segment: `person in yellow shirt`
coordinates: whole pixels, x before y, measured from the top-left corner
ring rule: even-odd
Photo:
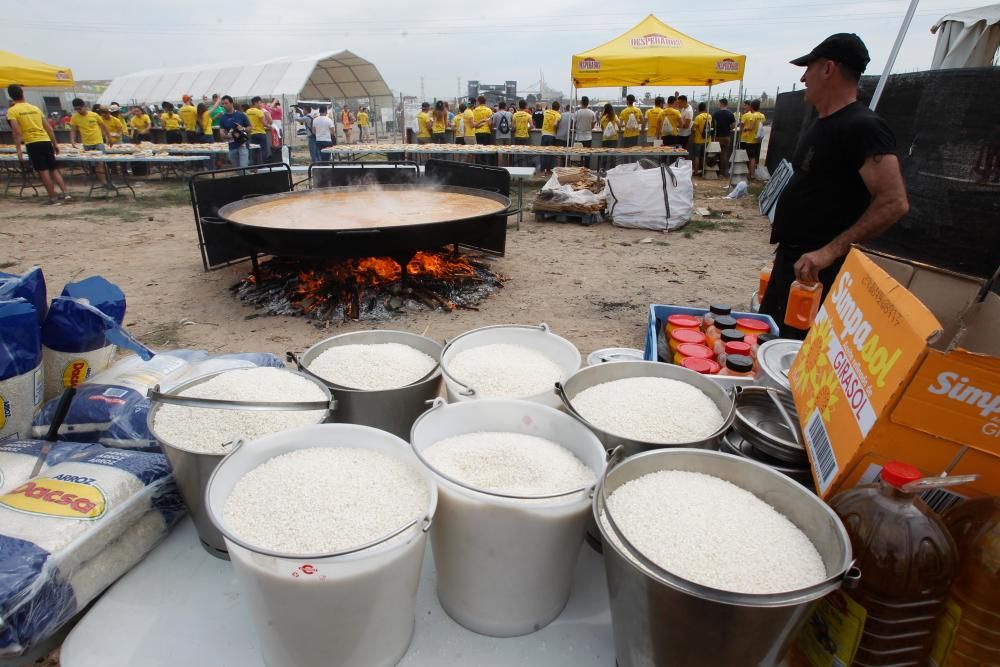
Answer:
[[[190,95],[185,94],[182,98],[182,105],[177,112],[180,117],[183,125],[182,135],[185,142],[190,143],[196,143],[200,133],[198,123],[198,116],[196,107],[192,103],[192,99]]]
[[[470,99],[470,105],[466,107],[463,113],[462,123],[464,132],[465,145],[475,145],[478,140],[475,127],[474,112],[472,107],[475,103],[475,99]]]
[[[369,135],[370,121],[367,107],[361,107],[357,115],[357,124],[359,128],[359,141],[366,144],[369,140]]]
[[[654,98],[654,106],[646,111],[646,136],[648,141],[661,138],[662,134],[662,124],[664,113],[663,107],[665,100],[661,95]]]
[[[254,96],[251,100],[251,105],[245,112],[250,123],[250,142],[260,147],[259,151],[251,151],[251,154],[255,153],[254,164],[263,164],[269,162],[271,149],[270,142],[272,121],[261,106],[262,100],[260,96]]]
[[[11,101],[6,117],[10,126],[19,163],[23,161],[22,142],[32,166],[39,175],[48,195],[47,205],[60,205],[63,200],[72,200],[67,190],[56,162],[59,149],[54,132],[37,107],[25,102],[23,90],[20,85],[12,84],[7,87],[7,93]],[[55,188],[57,184],[62,194],[61,199],[57,197]]]
[[[486,104],[486,100],[485,96],[479,96],[476,101],[477,103],[473,111],[473,123],[475,130],[476,140],[477,144],[489,145],[494,144],[494,137],[490,122],[493,112]]]
[[[617,147],[620,123],[611,103],[606,103],[598,120],[599,125],[601,129],[601,147],[612,148]],[[598,158],[598,169],[603,170],[614,163],[615,159],[604,156]]]
[[[643,116],[641,111],[635,105],[635,96],[630,94],[626,97],[627,105],[618,116],[623,129],[622,134],[622,147],[633,147],[638,145],[639,138],[643,124]]]
[[[421,110],[417,115],[416,119],[417,123],[417,144],[427,144],[431,143],[432,137],[432,127],[433,121],[429,112],[430,108],[430,104],[424,101],[421,105]]]
[[[349,144],[352,142],[353,124],[356,120],[353,114],[345,103],[345,106],[341,109],[340,121],[345,137],[345,143]]]
[[[195,141],[199,143],[214,143],[214,137],[212,117],[207,104],[201,101],[196,108],[197,126],[197,132]]]
[[[711,133],[711,128],[712,124],[711,117],[707,111],[707,104],[703,102],[698,104],[698,113],[692,121],[692,148],[693,168],[694,174],[700,174],[705,154],[705,149],[707,140]]]
[[[171,144],[178,144],[182,142],[181,125],[182,119],[176,112],[172,103],[164,101],[161,106],[163,110],[159,117],[161,126],[164,130],[166,143]]]
[[[561,116],[559,111],[560,105],[558,101],[551,102],[551,108],[544,110],[541,132],[541,146],[550,146],[555,145],[555,135]],[[550,172],[555,165],[555,157],[546,155],[541,158],[540,165],[543,172]]]
[[[761,137],[765,119],[764,115],[760,111],[760,100],[756,99],[748,103],[744,102],[744,112],[740,120],[740,148],[747,152],[749,175],[749,180],[753,180],[760,155],[762,137]]]
[[[674,146],[678,144],[679,137],[678,132],[681,120],[681,113],[676,107],[676,96],[669,96],[666,101],[661,121],[661,134],[664,146]]]
[[[456,112],[451,120],[451,128],[453,131],[455,144],[461,145],[465,145],[464,130],[464,125],[463,120],[466,107],[464,103],[460,103]]]
[[[513,132],[513,145],[528,145],[530,141],[530,130],[532,123],[532,115],[527,109],[527,104],[526,100],[522,99],[518,101],[518,110],[514,113],[512,118]]]
[[[70,122],[70,135],[71,143],[75,148],[77,135],[79,134],[84,151],[99,151],[103,152],[105,143],[109,143],[107,132],[98,114],[89,109],[88,105],[80,98],[75,98],[72,102],[74,113]]]
[[[110,108],[102,106],[98,112],[100,116],[102,124],[107,132],[108,140],[108,145],[111,146],[121,143],[127,132],[127,128],[124,122],[120,118],[113,115]]]
[[[432,114],[432,132],[431,143],[438,144],[445,144],[446,134],[448,120],[447,113],[443,100],[437,100]]]
[[[138,106],[134,106],[131,111],[131,116],[129,120],[129,125],[132,135],[133,142],[147,141],[151,141],[151,118]]]

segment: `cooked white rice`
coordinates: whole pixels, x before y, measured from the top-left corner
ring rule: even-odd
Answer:
[[[359,344],[334,346],[320,353],[307,367],[310,371],[330,382],[345,387],[364,390],[385,390],[406,386],[428,375],[437,363],[432,357],[410,346],[397,343]]]
[[[570,400],[573,408],[589,423],[604,431],[629,439],[653,443],[685,443],[700,440],[718,431],[726,420],[712,399],[696,387],[680,381],[655,377],[635,377],[603,383],[583,390]]]
[[[563,371],[556,363],[543,354],[529,347],[513,344],[489,344],[463,350],[455,354],[447,365],[448,372],[460,382],[475,389],[480,397],[495,397],[522,398],[553,391],[554,384],[562,378]]]

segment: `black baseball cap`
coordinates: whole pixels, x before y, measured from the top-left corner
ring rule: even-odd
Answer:
[[[860,37],[853,33],[837,33],[826,38],[808,54],[793,60],[789,63],[798,66],[806,66],[815,59],[823,58],[845,64],[860,73],[864,72],[870,61],[868,50]]]

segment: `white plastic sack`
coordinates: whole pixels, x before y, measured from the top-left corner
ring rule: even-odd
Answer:
[[[29,437],[32,422],[42,402],[44,382],[44,369],[41,364],[27,373],[0,380],[0,442]]]
[[[694,189],[692,179],[692,165],[690,161],[681,159],[671,166],[660,165],[655,168],[644,169],[639,163],[630,163],[618,166],[607,173],[605,195],[613,224],[623,227],[668,231],[679,229],[689,222],[693,214],[694,202]]]

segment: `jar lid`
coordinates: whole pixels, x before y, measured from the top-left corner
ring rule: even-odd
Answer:
[[[667,323],[676,327],[687,328],[699,328],[702,322],[697,318],[693,316],[681,314],[668,315]]]
[[[922,475],[920,471],[916,467],[902,462],[895,461],[891,461],[886,463],[882,469],[880,477],[886,483],[896,488],[900,488],[909,483],[921,479]]]
[[[710,312],[713,314],[726,316],[730,315],[731,311],[731,306],[724,304],[714,304],[710,306]]]
[[[681,365],[685,368],[704,374],[712,375],[717,374],[720,369],[719,363],[710,359],[693,357],[688,357],[683,360]]]
[[[741,343],[745,338],[745,334],[736,329],[726,329],[721,332],[721,339],[724,343],[740,341]]]
[[[769,333],[764,334],[759,334],[756,336],[758,344],[763,346],[763,344],[779,338],[779,336]]]
[[[714,321],[714,325],[717,329],[722,330],[735,329],[737,326],[737,320],[734,318],[727,315],[725,316],[717,316]]]
[[[765,334],[770,333],[770,326],[765,322],[750,318],[740,318],[736,320],[737,326],[738,326],[756,333],[761,333]]]
[[[751,348],[748,343],[741,341],[726,342],[724,349],[727,356],[731,355],[744,356],[750,356]]]
[[[732,355],[727,355],[726,360],[726,367],[730,370],[741,373],[747,373],[753,371],[753,361],[751,357],[737,354]]]
[[[670,334],[671,339],[679,343],[696,343],[700,344],[705,342],[705,336],[702,332],[690,329],[674,329]]]
[[[789,391],[790,387],[788,377],[789,370],[795,359],[802,345],[802,341],[787,339],[775,339],[766,342],[762,342],[763,336],[757,337],[760,342],[757,352],[757,360],[763,377],[770,381],[764,383]]]
[[[682,357],[691,358],[711,359],[715,356],[712,350],[707,345],[692,343],[685,343],[677,346],[677,351]]]

